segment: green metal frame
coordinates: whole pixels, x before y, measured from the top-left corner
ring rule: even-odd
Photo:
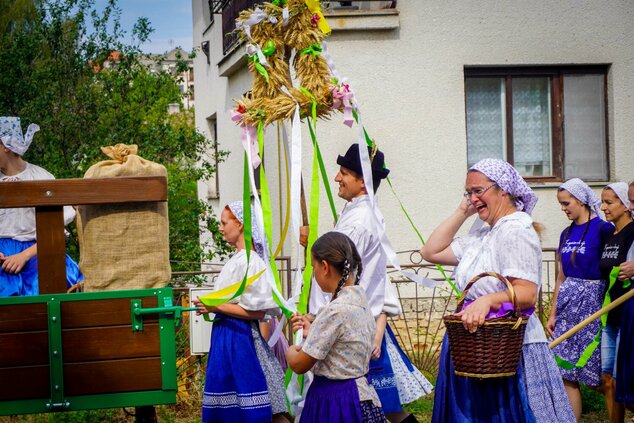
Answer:
[[[177,388],[175,330],[176,322],[180,319],[182,312],[191,310],[173,305],[173,293],[171,288],[150,289],[61,294],[52,294],[24,297],[12,297],[0,298],[0,307],[4,305],[35,304],[46,303],[48,310],[48,326],[51,397],[45,398],[11,401],[0,401],[0,415],[9,415],[105,408],[113,408],[176,403]],[[160,339],[160,351],[162,370],[162,390],[102,394],[78,396],[64,396],[61,306],[62,302],[113,299],[122,298],[131,298],[132,331],[142,330],[142,315],[147,314],[159,314]],[[148,309],[134,308],[134,304],[141,304],[140,298],[157,297],[157,303],[164,306]],[[135,325],[141,326],[135,330]]]

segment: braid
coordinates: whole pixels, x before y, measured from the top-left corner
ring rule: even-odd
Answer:
[[[319,261],[323,260],[329,263],[341,276],[333,295],[332,299],[334,300],[353,273],[355,274],[355,285],[359,283],[362,266],[360,256],[353,242],[344,234],[332,231],[325,234],[316,240],[312,247],[311,251],[312,257]]]
[[[333,300],[335,299],[342,288],[344,286],[350,275],[350,271],[351,267],[350,261],[346,258],[343,263],[342,277],[341,278],[333,295]]]

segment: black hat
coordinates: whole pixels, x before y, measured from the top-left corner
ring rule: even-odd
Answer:
[[[368,153],[371,161],[372,177],[374,189],[375,193],[379,185],[381,180],[386,178],[390,171],[385,166],[384,154],[377,149],[375,150],[368,146]],[[359,175],[363,175],[359,152],[359,147],[357,143],[350,146],[344,156],[339,155],[337,159],[337,164],[353,171]]]

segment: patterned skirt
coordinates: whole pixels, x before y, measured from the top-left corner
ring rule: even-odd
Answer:
[[[39,294],[38,276],[38,265],[37,256],[34,256],[28,261],[20,272],[16,274],[4,272],[0,267],[0,297],[17,296],[30,296]],[[17,254],[25,250],[35,244],[35,241],[18,241],[8,238],[0,238],[0,251],[6,256]],[[66,267],[67,289],[85,279],[80,271],[76,262],[72,260],[70,256],[66,255]]]
[[[556,308],[555,339],[601,308],[606,288],[605,280],[587,280],[567,277],[562,284],[559,291]],[[600,319],[597,319],[577,333],[554,348],[552,353],[571,364],[576,364],[587,346],[591,344],[600,330]],[[583,368],[575,367],[571,369],[560,368],[562,378],[569,381],[580,382],[590,386],[599,386],[601,379],[601,351],[598,344]]]
[[[386,423],[386,418],[381,408],[373,404],[371,400],[360,402],[357,385],[354,379],[340,380],[334,380],[315,375],[306,396],[305,404],[300,419],[300,423],[342,422],[349,423]]]
[[[386,341],[387,351],[395,378],[398,391],[400,404],[408,404],[432,392],[433,386],[425,377],[411,362],[400,347],[394,334],[390,326],[386,325]]]
[[[368,382],[373,386],[379,397],[383,410],[387,414],[402,411],[401,400],[400,400],[398,387],[387,346],[387,333],[383,338],[381,348],[381,353],[378,359],[371,359],[369,365]]]
[[[618,402],[632,405],[634,402],[634,299],[629,299],[624,306],[621,324],[621,336],[618,349],[616,372],[616,397]]]
[[[286,411],[283,383],[283,373],[271,350],[260,335],[256,322],[231,317],[217,313],[211,337],[211,344],[208,359],[202,413],[202,422],[269,422],[274,414]]]
[[[554,422],[565,423],[577,423],[574,415],[552,352],[549,348],[547,343],[532,343],[523,345],[521,367],[523,371],[523,380],[530,407],[538,423]]]

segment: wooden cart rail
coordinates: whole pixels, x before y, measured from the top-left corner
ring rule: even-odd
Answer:
[[[66,294],[65,251],[63,205],[95,205],[167,201],[167,181],[165,177],[119,177],[115,178],[74,179],[0,183],[0,208],[35,207],[39,285],[39,296],[0,298],[0,382],[0,415],[174,403],[176,399],[175,325],[180,317],[181,307],[174,307],[172,288],[149,289]]]
[[[38,256],[39,290],[40,294],[66,292],[65,264],[65,247],[63,213],[63,205],[89,205],[167,201],[167,179],[163,177],[118,177],[116,178],[70,179],[10,182],[0,183],[0,208],[35,207]]]

